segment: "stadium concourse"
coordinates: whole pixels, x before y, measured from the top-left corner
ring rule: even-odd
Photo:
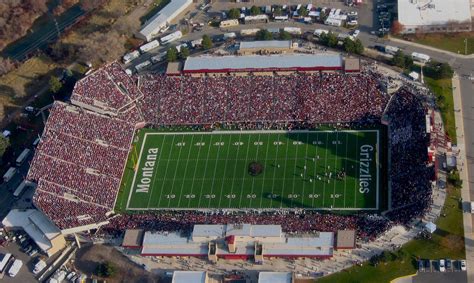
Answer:
[[[402,88],[390,96],[383,88],[384,75],[366,66],[357,74],[345,74],[341,72],[290,72],[286,75],[248,76],[191,77],[186,75],[170,77],[159,74],[127,76],[118,63],[111,63],[93,73],[76,84],[70,103],[55,102],[30,168],[27,178],[37,183],[34,202],[65,234],[98,228],[110,234],[123,233],[124,229],[141,228],[164,231],[191,230],[194,224],[213,224],[240,223],[281,225],[284,232],[321,231],[334,232],[338,230],[355,229],[361,239],[372,240],[394,223],[407,224],[411,219],[422,215],[430,203],[430,169],[425,165],[427,141],[424,116],[425,110],[422,100],[412,88]],[[286,130],[319,128],[323,123],[342,128],[365,127],[380,124],[382,118],[389,126],[389,140],[395,140],[390,150],[392,166],[390,170],[392,210],[388,218],[375,214],[360,213],[349,215],[339,215],[301,209],[262,211],[257,210],[231,211],[222,210],[206,211],[187,210],[115,214],[114,209],[135,130],[145,127],[169,129],[174,125],[188,125],[195,130],[208,131],[217,127],[229,129],[281,129]]]

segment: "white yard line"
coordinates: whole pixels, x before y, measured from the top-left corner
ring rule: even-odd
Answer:
[[[284,196],[283,195],[285,187],[286,176],[287,160],[286,158],[285,160],[285,164],[283,168],[283,175],[285,179],[285,181],[283,181],[282,190],[280,195],[280,199],[283,200]],[[288,153],[288,144],[286,144],[285,158],[286,157],[287,159]],[[280,202],[280,208],[284,207],[283,206],[283,202]],[[277,146],[280,147],[280,145]]]
[[[207,154],[206,160],[206,164],[204,170],[204,177],[206,174],[208,165],[208,161],[210,152],[210,148],[212,144],[212,135],[210,140]],[[202,193],[204,185],[205,182],[203,181],[201,185],[201,189],[200,191],[198,204],[197,208],[200,208],[201,201],[203,196]]]
[[[198,166],[196,164],[194,171],[192,179],[193,183],[192,181],[191,191],[190,189],[191,193],[189,194],[194,194],[196,198],[197,197],[201,197],[202,196],[197,196],[194,192],[194,190],[195,178]],[[198,156],[197,154],[198,160],[201,152],[201,148],[203,147],[199,147],[198,152]],[[189,197],[187,207],[189,207],[192,199],[190,198]],[[201,143],[203,138],[202,134],[199,142]],[[190,145],[193,146],[193,144]]]
[[[234,179],[235,177],[237,165],[237,162],[234,162],[234,170],[232,176]],[[231,196],[233,193],[234,195],[233,190],[235,182],[233,181],[232,180],[231,190],[230,188],[230,192]],[[238,156],[240,150],[240,146],[238,146],[236,156]],[[230,207],[232,200],[233,199],[229,198],[229,204],[228,208],[230,208]],[[239,132],[239,143],[241,139],[241,134]],[[232,146],[232,141],[230,141],[229,146]],[[239,196],[237,197],[241,197],[243,196]]]
[[[306,147],[304,159],[304,166],[308,165],[307,164],[308,156],[309,138],[309,134],[307,135],[306,136],[306,144],[305,142]],[[304,207],[304,200],[305,196],[304,191],[305,184],[303,182],[302,191],[301,199],[301,203]],[[306,170],[304,170],[305,178],[306,181],[307,179]]]
[[[346,139],[345,143],[346,143],[345,153],[345,157],[346,159],[344,165],[344,172],[346,175],[345,177],[344,175],[344,208],[346,208],[346,196],[347,180],[347,171],[348,149],[348,135],[346,132]]]
[[[227,168],[227,166],[229,158],[228,158],[230,150],[227,144],[225,142],[224,146],[226,146],[227,145],[227,152],[225,161],[224,166],[224,175],[222,179],[221,189],[220,194],[221,197],[219,199],[218,207],[221,207],[221,202],[224,196],[224,192],[223,192],[225,184],[224,179],[225,181],[225,175]],[[230,143],[231,138],[230,137],[228,142],[230,146],[231,141]],[[228,198],[231,199],[231,197]]]
[[[325,162],[324,168],[324,172],[326,172],[327,166],[327,155],[328,149],[327,147],[328,143],[329,133],[326,133],[325,151],[325,159],[324,164]],[[325,205],[325,192],[326,184],[326,180],[324,177],[323,182],[323,202],[322,207],[326,206]],[[325,173],[325,177],[327,177],[326,175]]]
[[[266,150],[265,156],[265,160],[268,160],[267,155],[268,157],[268,151],[270,144],[270,137],[271,136],[267,135]],[[260,202],[259,207],[262,208],[262,202],[264,198],[264,196],[261,196],[260,198]],[[262,184],[262,189],[266,188],[265,187],[265,182],[266,178],[264,178]],[[273,175],[275,178],[276,168],[274,165],[273,171]],[[272,186],[271,190],[273,191],[271,193],[273,196],[273,192],[274,180]],[[270,201],[272,204],[273,197],[272,198],[271,196]],[[268,169],[269,168],[265,169],[268,170]],[[271,208],[271,205],[270,206]]]
[[[257,146],[256,154],[255,159],[255,161],[259,161],[258,156],[259,150],[261,146],[259,145],[255,145],[254,143],[254,146]],[[255,178],[252,178],[252,182],[251,191],[250,195],[253,196],[254,192],[253,190],[255,181]],[[250,207],[252,207],[252,204],[253,198],[250,198],[249,208]],[[258,134],[258,141],[256,142],[260,142],[260,134]],[[248,148],[249,148],[251,144],[250,143]],[[262,188],[263,190],[263,185]],[[260,198],[262,198],[261,196]],[[265,171],[265,168],[264,169]]]
[[[186,176],[190,157],[192,150],[192,146],[194,138],[194,136],[191,137],[191,143],[190,141],[191,146],[188,152],[188,154],[184,171],[183,176]],[[178,198],[179,196],[178,203],[178,207],[180,207],[181,200],[183,196],[182,194],[184,187],[184,183],[185,185],[184,178],[181,187],[180,192]]]
[[[175,172],[174,173],[171,187],[167,197],[168,199],[168,206],[167,206],[169,209],[171,201],[173,198],[173,194],[175,199],[177,197],[181,197],[176,195],[174,192],[174,184],[175,186],[177,172],[179,171],[179,167],[180,163],[178,162],[176,162]],[[180,159],[183,146],[180,146],[179,148],[178,159]],[[181,144],[184,140],[184,136],[182,136]]]
[[[317,180],[317,166],[319,159],[317,158],[318,154],[319,142],[319,135],[317,135],[316,146],[315,144],[316,149],[316,153],[314,165],[314,173],[315,181],[313,186],[312,187],[312,192],[313,196],[312,201],[312,208],[314,208],[315,192],[316,182],[320,180]],[[316,194],[319,195],[319,193]]]
[[[166,164],[167,164],[166,167],[165,172],[163,176],[165,176],[166,177],[169,166],[169,159]],[[161,201],[162,197],[161,193],[158,200],[157,208],[158,206],[159,208]],[[176,135],[173,135],[173,139],[171,143],[172,147],[174,144],[174,142]],[[169,157],[170,156],[171,158],[172,150],[173,149],[170,149]]]
[[[356,179],[354,193],[354,208],[358,207],[357,206],[357,195],[358,189],[357,184],[359,183],[358,180],[359,180],[360,166],[359,162],[357,162],[355,168],[356,172],[355,173]],[[359,136],[357,136],[356,141],[356,148],[355,153],[356,151],[355,157],[356,155],[356,161],[359,157],[358,158],[359,154],[358,147]]]
[[[336,132],[336,146],[335,153],[336,159],[335,157],[335,162],[333,170],[336,170],[337,162],[337,156],[338,150],[338,141],[339,134],[337,130]],[[335,206],[335,204],[336,196],[335,198],[336,192],[336,182],[337,181],[333,180],[334,184],[333,189],[333,203],[332,208],[336,207]]]
[[[244,197],[243,192],[245,186],[245,182],[242,182],[241,191],[241,196],[239,200],[239,208],[241,208],[241,206],[242,198]],[[248,154],[250,146],[247,146],[246,157],[246,161],[248,158]],[[248,135],[248,139],[247,142],[249,145],[250,141],[250,137],[252,136]]]
[[[215,164],[214,172],[213,175],[211,188],[210,193],[212,195],[214,194],[215,196],[214,191],[215,177],[217,169],[217,164]],[[217,155],[217,157],[219,157],[220,149],[223,146],[218,146]],[[211,200],[213,199],[209,198],[208,208],[210,208]],[[222,136],[220,136],[219,143],[222,142]],[[219,195],[219,199],[223,196]],[[211,139],[212,141],[212,138]],[[216,196],[217,198],[217,195]]]

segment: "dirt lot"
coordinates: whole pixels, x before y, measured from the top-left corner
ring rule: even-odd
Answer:
[[[74,264],[76,269],[89,276],[94,273],[97,266],[100,262],[107,261],[111,262],[116,267],[116,271],[114,276],[110,278],[107,278],[107,282],[158,282],[159,278],[146,271],[131,261],[112,247],[104,245],[92,245],[81,248],[77,253]]]

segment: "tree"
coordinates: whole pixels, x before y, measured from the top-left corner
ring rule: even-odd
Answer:
[[[3,155],[8,147],[10,146],[10,143],[9,138],[5,137],[4,136],[0,134],[0,160]]]
[[[166,56],[167,60],[167,62],[173,62],[177,60],[178,58],[178,52],[176,48],[175,47],[171,47],[169,48],[168,48]]]
[[[326,45],[329,47],[334,47],[336,46],[338,41],[337,37],[334,33],[330,32],[326,34],[325,35],[326,41]]]
[[[189,49],[186,47],[181,47],[179,55],[180,58],[184,60],[185,59],[188,57],[189,57],[190,53]]]
[[[51,76],[50,80],[49,81],[49,88],[51,92],[55,94],[59,92],[63,86],[62,82],[55,76]]]
[[[6,58],[0,57],[0,76],[1,76],[11,71],[16,68],[17,63],[9,58]]]
[[[279,34],[279,39],[282,40],[291,40],[292,38],[291,34],[289,32],[282,30],[281,30]]]
[[[404,53],[400,50],[398,50],[393,57],[391,61],[392,64],[396,66],[401,68],[405,68],[405,57]]]
[[[203,35],[202,40],[202,46],[204,50],[208,50],[211,49],[213,44],[211,38],[207,35]]]
[[[408,55],[404,55],[404,65],[406,69],[412,69],[410,68],[414,65],[412,57]]]
[[[240,11],[237,8],[233,8],[229,10],[228,14],[228,18],[233,19],[239,19],[240,15]]]
[[[99,7],[105,4],[108,0],[81,0],[81,2],[80,4],[82,9],[86,11],[90,11]]]
[[[110,277],[114,275],[116,270],[114,265],[111,263],[107,261],[108,262],[103,262],[99,264],[96,268],[96,275],[100,277],[104,277],[106,278]]]
[[[259,7],[258,9],[258,7],[254,5],[254,7],[253,5],[250,9],[250,14],[253,16],[261,14],[261,11]]]
[[[346,37],[343,42],[343,46],[345,51],[349,53],[355,53],[355,44],[353,40],[349,37]]]
[[[80,61],[87,62],[96,63],[98,62],[105,63],[120,57],[125,53],[125,48],[124,46],[126,38],[122,36],[116,31],[112,31],[105,33],[101,31],[93,33],[85,39],[81,41],[82,45],[79,49],[78,56]]]
[[[306,17],[309,13],[309,11],[305,8],[307,7],[301,6],[299,10],[298,11],[298,15],[302,17]]]
[[[392,33],[398,35],[399,33],[400,35],[403,30],[404,30],[404,26],[397,20],[396,20],[394,21],[393,21],[391,29]]]
[[[360,39],[356,39],[355,42],[355,46],[354,53],[359,54],[359,55],[363,53],[364,51],[364,47]]]
[[[442,63],[438,66],[439,70],[439,75],[440,79],[452,78],[454,73],[454,72],[450,65],[446,63]]]
[[[271,40],[273,39],[273,35],[268,30],[264,29],[257,31],[256,38],[259,40]]]

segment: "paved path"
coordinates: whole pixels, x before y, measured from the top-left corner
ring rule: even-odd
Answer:
[[[461,91],[459,76],[456,74],[453,79],[453,93],[455,113],[456,129],[459,152],[457,161],[461,179],[463,180],[463,186],[461,192],[461,196],[463,200],[463,219],[465,243],[468,278],[468,282],[474,282],[474,235],[472,232],[472,216],[470,212],[471,207],[470,206],[471,197],[470,192],[470,182],[468,178],[468,173],[466,153],[466,147],[464,133],[465,126],[464,124]],[[469,132],[469,128],[465,129]]]

